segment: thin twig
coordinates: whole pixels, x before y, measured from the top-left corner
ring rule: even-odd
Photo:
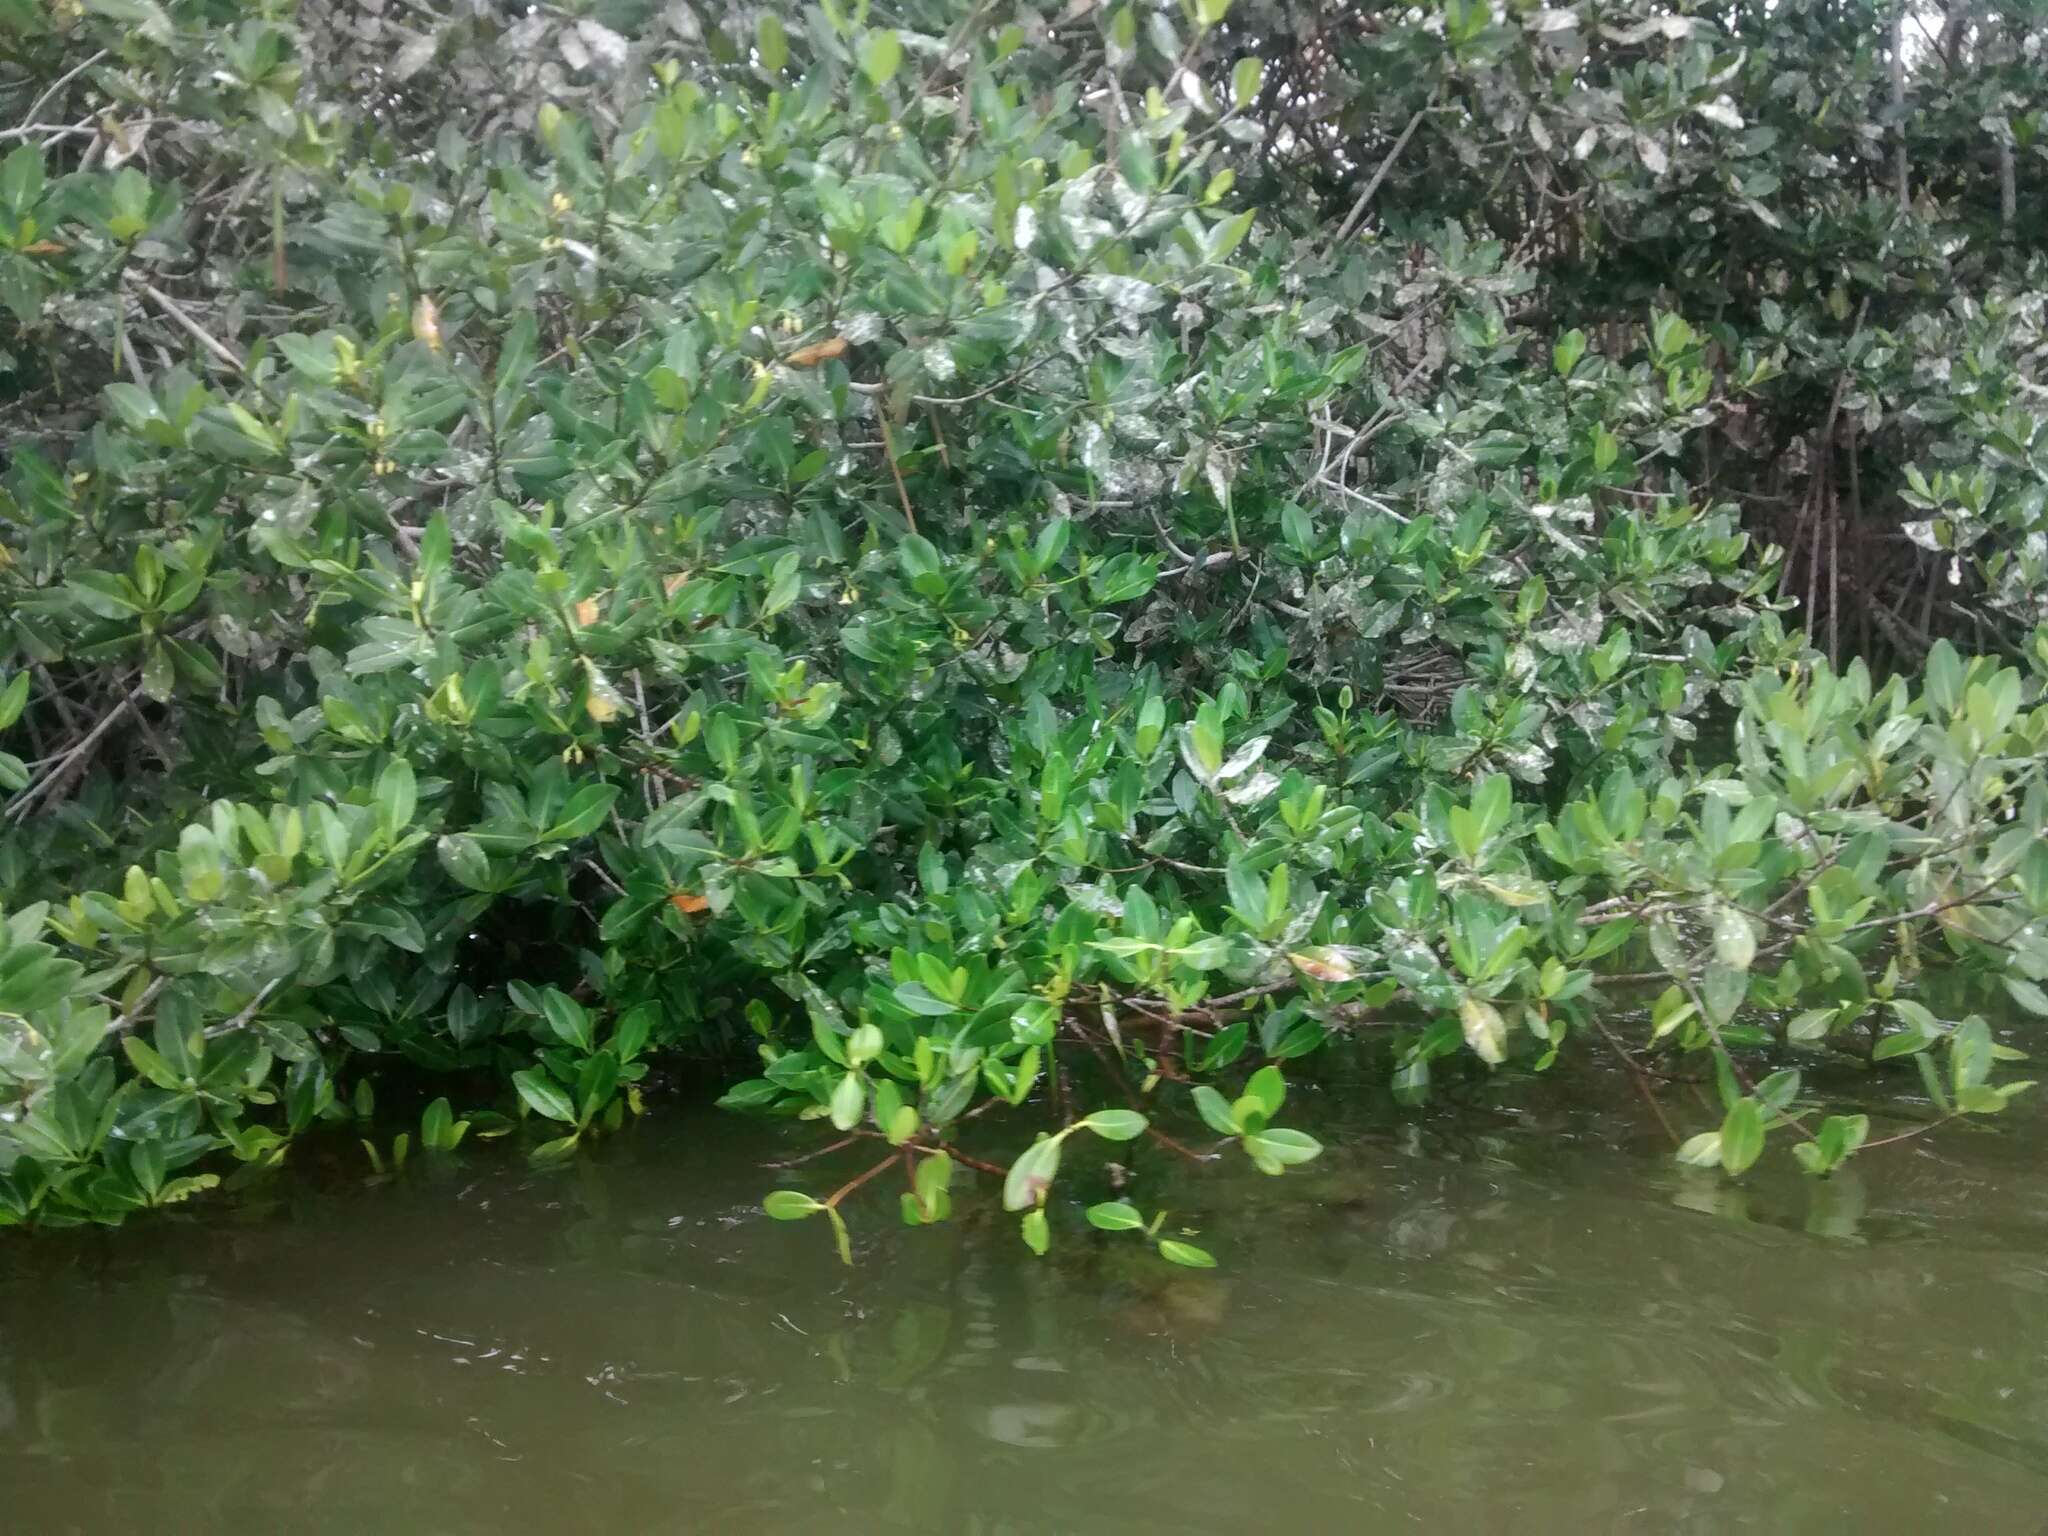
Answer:
[[[144,692],[139,684],[126,696],[79,742],[65,753],[43,777],[19,795],[5,813],[7,819],[19,821],[24,818],[32,805],[62,783],[102,739],[134,706]]]
[[[898,492],[902,507],[910,532],[915,535],[919,532],[916,519],[898,463],[888,422],[886,412],[878,412],[883,450]]]
[[[842,1185],[823,1203],[828,1207],[834,1208],[846,1197],[897,1161],[899,1154],[892,1152],[889,1156]]]
[[[283,978],[279,977],[267,982],[245,1008],[233,1018],[223,1023],[208,1028],[205,1033],[209,1039],[241,1029],[249,1023],[272,994],[282,983]]]
[[[1371,178],[1336,233],[1332,244],[1342,244],[1352,234],[1393,165],[1426,114],[1427,106],[1416,110]]]
[[[207,331],[177,302],[148,282],[131,276],[130,280],[138,290],[161,308],[165,314],[198,341],[219,360],[238,372],[243,371],[246,365],[240,356],[230,347]]]
[[[145,1012],[168,983],[169,977],[160,975],[151,982],[134,1004],[108,1024],[105,1033],[110,1036],[124,1031],[139,1023]]]
[[[30,107],[24,115],[26,121],[34,123],[45,107],[49,106],[69,83],[108,56],[107,50],[99,50],[57,78]]]
[[[794,1168],[823,1157],[853,1144],[859,1139],[859,1133],[846,1136],[830,1144],[792,1158],[764,1163],[762,1167],[778,1170]]]

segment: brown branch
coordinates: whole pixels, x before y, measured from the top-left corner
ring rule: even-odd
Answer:
[[[823,1157],[852,1144],[860,1137],[857,1131],[828,1145],[789,1159],[768,1162],[761,1166],[769,1169],[784,1170],[796,1167]]]
[[[878,412],[883,450],[898,492],[902,507],[910,532],[915,534],[919,532],[916,519],[894,449],[892,437],[886,413]]]
[[[823,1203],[828,1208],[836,1208],[841,1201],[897,1161],[899,1155],[894,1152],[841,1186]]]
[[[1662,1110],[1647,1082],[1645,1070],[1596,1012],[1593,1017],[1596,1028],[1628,1067],[1636,1087],[1674,1147],[1681,1145],[1682,1140]]]
[[[933,1143],[912,1142],[907,1144],[907,1150],[925,1156],[946,1155],[953,1161],[978,1171],[1000,1178],[1006,1177],[1007,1170],[997,1165],[968,1156],[954,1148]]]

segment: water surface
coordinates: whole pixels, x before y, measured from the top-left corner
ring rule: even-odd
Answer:
[[[379,1187],[302,1168],[188,1215],[95,1232],[0,1239],[0,1487],[10,1529],[28,1532],[1017,1532],[1246,1531],[2041,1532],[2048,1507],[2048,1114],[2027,1102],[1994,1131],[1952,1130],[1875,1153],[1824,1185],[1775,1158],[1738,1187],[1671,1167],[1662,1133],[1624,1080],[1585,1070],[1575,1078],[1512,1083],[1415,1115],[1357,1093],[1296,1096],[1288,1117],[1326,1137],[1322,1162],[1270,1181],[1235,1159],[1196,1169],[1160,1149],[1078,1148],[1063,1173],[1053,1256],[1034,1262],[982,1178],[946,1228],[905,1231],[882,1179],[850,1202],[859,1265],[841,1268],[822,1225],[771,1223],[756,1202],[779,1179],[823,1191],[865,1166],[851,1151],[782,1175],[760,1167],[829,1139],[675,1100],[569,1168],[535,1172],[503,1145],[423,1164]],[[1137,1190],[1223,1261],[1214,1274],[1171,1269],[1128,1235],[1089,1232],[1077,1209],[1113,1192],[1105,1152],[1132,1162]],[[1703,1106],[1675,1103],[1684,1130],[1712,1123]]]

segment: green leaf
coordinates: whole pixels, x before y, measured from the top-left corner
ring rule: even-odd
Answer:
[[[1718,1166],[1722,1159],[1722,1137],[1720,1131],[1700,1133],[1688,1138],[1675,1154],[1678,1162],[1691,1166],[1704,1167]]]
[[[1726,1025],[1740,1008],[1747,994],[1747,978],[1744,972],[1718,959],[1706,965],[1700,983],[1700,994],[1709,1016],[1716,1025]]]
[[[1285,1100],[1286,1088],[1282,1073],[1277,1067],[1268,1065],[1253,1073],[1246,1083],[1244,1096],[1258,1101],[1268,1122],[1277,1116]]]
[[[762,603],[761,616],[764,620],[782,613],[794,603],[801,591],[800,555],[793,550],[778,561],[771,575],[770,588]]]
[[[446,1150],[450,1148],[454,1134],[454,1120],[449,1100],[442,1095],[428,1105],[422,1116],[420,1141],[422,1146],[430,1150]]]
[[[175,1092],[186,1091],[186,1086],[181,1076],[170,1067],[161,1054],[130,1033],[122,1038],[123,1051],[137,1071],[143,1078],[161,1088]]]
[[[1756,1162],[1763,1148],[1765,1136],[1761,1107],[1754,1098],[1744,1097],[1736,1102],[1728,1111],[1719,1133],[1721,1166],[1732,1175],[1740,1175]]]
[[[1041,1205],[1030,1210],[1022,1218],[1020,1228],[1023,1241],[1034,1254],[1042,1256],[1048,1251],[1050,1244],[1049,1224],[1045,1210]]]
[[[1988,1026],[1983,1019],[1973,1016],[1956,1027],[1949,1040],[1951,1085],[1957,1096],[1958,1105],[1962,1108],[1961,1096],[1964,1090],[1983,1086],[1988,1080],[1994,1062],[1993,1045]]]
[[[29,695],[30,673],[24,670],[17,673],[5,687],[0,689],[0,730],[4,730],[17,720],[25,707]]]
[[[552,1079],[536,1068],[513,1073],[512,1081],[521,1099],[536,1113],[550,1119],[565,1123],[575,1123],[575,1112],[567,1093]]]
[[[922,982],[906,982],[896,986],[893,993],[895,1000],[912,1013],[928,1017],[942,1017],[960,1012],[954,1003],[934,995]]]
[[[490,891],[493,886],[489,859],[476,839],[468,834],[449,834],[438,838],[436,845],[437,858],[443,868],[457,883],[476,891]]]
[[[1122,141],[1118,148],[1118,164],[1128,185],[1141,192],[1149,191],[1156,187],[1158,176],[1156,161],[1149,145],[1139,132],[1122,134]]]
[[[137,34],[151,42],[161,45],[169,43],[173,34],[172,21],[156,0],[84,0],[85,9],[131,27]]]
[[[870,32],[861,45],[860,66],[863,73],[878,88],[886,84],[895,76],[902,62],[903,50],[899,35],[891,29],[877,29]]]
[[[1511,786],[1506,774],[1490,774],[1475,787],[1471,800],[1472,812],[1479,822],[1482,841],[1490,840],[1505,829],[1511,812]]]
[[[1087,1220],[1094,1226],[1105,1231],[1140,1230],[1145,1226],[1143,1218],[1137,1209],[1126,1202],[1114,1201],[1089,1206],[1085,1213]]]
[[[1240,1128],[1228,1102],[1213,1088],[1206,1085],[1198,1085],[1193,1089],[1192,1096],[1198,1112],[1206,1124],[1219,1135],[1234,1137],[1240,1134]]]
[[[830,1120],[836,1129],[843,1132],[852,1130],[861,1120],[866,1104],[866,1079],[860,1072],[850,1070],[843,1074],[835,1085],[829,1101]]]
[[[536,1164],[545,1164],[561,1162],[574,1153],[580,1142],[580,1133],[573,1133],[544,1142],[534,1148],[530,1159]]]
[[[953,1162],[949,1154],[942,1151],[923,1157],[918,1163],[912,1179],[915,1197],[929,1218],[949,1187],[953,1169]]]
[[[1755,936],[1748,919],[1734,908],[1722,906],[1716,915],[1713,933],[1715,953],[1721,962],[1737,971],[1748,971],[1756,953]]]
[[[1255,55],[1247,54],[1238,60],[1232,70],[1232,99],[1237,110],[1242,111],[1250,107],[1257,98],[1263,80],[1263,62]]]
[[[556,1037],[564,1043],[588,1052],[593,1044],[590,1016],[580,1004],[558,989],[551,987],[541,992],[541,1004],[543,1017]]]
[[[1285,1167],[1306,1163],[1319,1155],[1322,1149],[1320,1143],[1305,1133],[1287,1128],[1272,1128],[1245,1137],[1243,1144],[1248,1155],[1263,1172],[1277,1175]]]
[[[1796,1043],[1812,1043],[1825,1039],[1838,1013],[1836,1008],[1829,1007],[1802,1011],[1787,1024],[1787,1039]]]
[[[144,693],[155,702],[164,703],[171,699],[175,690],[175,672],[171,654],[166,644],[154,643],[146,649],[142,677]]]
[[[1079,1122],[1080,1126],[1107,1140],[1122,1142],[1131,1140],[1143,1133],[1147,1126],[1147,1117],[1135,1111],[1110,1109],[1095,1111]]]
[[[1235,216],[1222,220],[1210,230],[1204,252],[1204,259],[1211,264],[1220,264],[1228,260],[1252,228],[1254,215],[1248,210]]]
[[[2038,1017],[2048,1017],[2048,992],[2034,982],[2015,976],[2008,976],[2002,979],[2007,992],[2020,1006]]]
[[[774,1220],[789,1221],[804,1219],[826,1209],[823,1203],[800,1191],[783,1189],[770,1192],[762,1202],[763,1211]]]
[[[0,209],[8,213],[10,223],[19,223],[22,215],[28,213],[40,200],[45,182],[45,175],[41,150],[33,144],[22,142],[0,162]]]
[[[756,28],[756,47],[762,68],[770,74],[779,74],[787,64],[788,53],[785,29],[782,23],[773,12],[764,12],[759,18]]]
[[[1178,1240],[1162,1239],[1157,1246],[1161,1256],[1174,1264],[1191,1268],[1216,1268],[1216,1261],[1206,1250]]]
[[[601,825],[619,793],[619,786],[607,783],[585,785],[572,796],[559,821],[543,835],[543,841],[572,841],[589,835]]]

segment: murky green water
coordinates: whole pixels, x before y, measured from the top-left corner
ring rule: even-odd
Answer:
[[[1033,1262],[985,1194],[948,1229],[903,1231],[887,1189],[854,1212],[860,1267],[841,1269],[821,1228],[760,1217],[761,1162],[817,1144],[816,1133],[675,1105],[568,1170],[537,1174],[496,1148],[379,1189],[295,1179],[183,1220],[0,1243],[0,1507],[18,1532],[1268,1531],[2041,1532],[2048,1509],[2048,1114],[2031,1104],[1994,1133],[1947,1133],[1876,1153],[1830,1185],[1763,1170],[1741,1192],[1676,1170],[1624,1082],[1598,1077],[1508,1087],[1480,1102],[1409,1117],[1369,1104],[1321,1120],[1331,1151],[1314,1170],[1273,1182],[1235,1166],[1195,1171],[1140,1152],[1139,1170],[1225,1263],[1214,1275],[1171,1270],[1068,1214],[1050,1260]],[[1076,1201],[1108,1195],[1101,1163],[1076,1155],[1061,1184]],[[834,1159],[804,1170],[818,1189],[859,1168]]]

